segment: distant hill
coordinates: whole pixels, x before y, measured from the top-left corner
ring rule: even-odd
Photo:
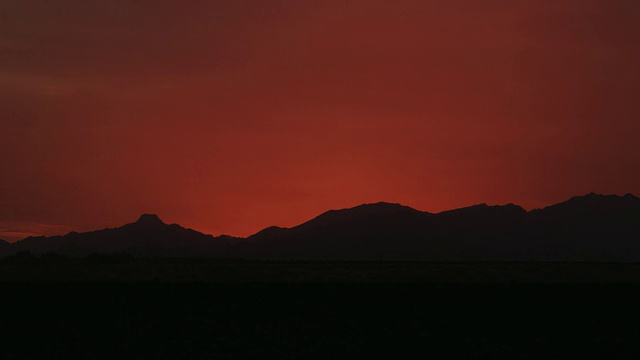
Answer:
[[[248,249],[254,252],[250,255],[272,258],[390,260],[477,261],[640,261],[640,199],[630,194],[623,197],[590,194],[585,196],[572,198],[565,202],[529,212],[516,205],[490,206],[484,204],[433,214],[394,204],[383,203],[362,205],[355,208],[327,212],[308,222],[290,229],[268,228],[248,238]]]
[[[7,255],[22,250],[29,250],[36,255],[48,252],[79,256],[94,252],[110,253],[121,252],[151,256],[195,256],[264,259],[337,260],[416,260],[439,261],[586,261],[631,262],[640,261],[640,199],[630,194],[624,196],[592,194],[574,197],[564,202],[528,212],[516,205],[491,206],[483,204],[437,213],[422,212],[402,205],[386,203],[365,204],[349,209],[328,211],[307,222],[291,228],[269,227],[247,238],[215,237],[176,225],[165,225],[156,215],[144,215],[136,222],[119,228],[49,237],[32,237],[0,248],[0,253]]]
[[[232,238],[225,236],[215,237],[182,227],[176,224],[167,225],[155,215],[144,214],[135,222],[116,228],[83,233],[72,232],[63,236],[43,237],[29,237],[13,244],[4,250],[5,254],[28,250],[35,255],[51,252],[73,256],[84,256],[91,253],[106,253],[127,252],[135,255],[154,256],[219,256],[224,253],[225,246]]]

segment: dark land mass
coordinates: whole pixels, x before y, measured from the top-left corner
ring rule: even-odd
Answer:
[[[528,212],[516,205],[490,206],[483,204],[434,214],[420,211],[401,205],[388,203],[366,204],[349,209],[329,211],[307,222],[292,228],[271,227],[247,238],[206,235],[176,224],[167,225],[154,215],[143,215],[137,222],[117,228],[49,237],[30,237],[16,243],[0,247],[0,255],[6,256],[21,251],[29,251],[37,256],[50,252],[72,256],[85,256],[92,253],[116,253],[125,252],[138,256],[168,256],[288,260],[369,260],[438,261],[567,261],[640,262],[640,199],[630,194],[623,196],[588,194],[558,204]]]
[[[62,282],[13,282],[0,284],[3,290],[0,343],[3,359],[66,359],[74,355],[87,359],[108,358],[159,359],[231,359],[265,356],[290,359],[356,358],[360,359],[416,356],[442,358],[495,359],[626,359],[639,357],[640,284],[517,284],[499,283],[455,284],[367,282]]]
[[[592,194],[529,213],[516,206],[477,206],[436,214],[425,213],[399,205],[382,203],[329,212],[291,229],[272,227],[246,239],[208,236],[177,225],[166,225],[155,216],[145,214],[138,222],[114,229],[46,238],[29,238],[8,246],[0,265],[3,313],[0,317],[0,345],[3,359],[66,359],[75,354],[84,358],[187,359],[236,358],[269,356],[286,359],[419,357],[483,359],[626,359],[640,356],[640,276],[639,199],[631,195],[621,197]]]
[[[226,237],[215,237],[182,227],[176,224],[164,224],[156,215],[144,214],[136,222],[119,227],[83,233],[72,232],[63,236],[41,237],[30,237],[15,243],[4,249],[5,253],[10,252],[28,251],[36,255],[48,253],[54,253],[67,256],[84,256],[91,253],[111,253],[126,252],[137,255],[156,256],[168,255],[175,256],[195,256],[204,251],[205,255],[221,254],[221,245],[225,242]]]
[[[455,262],[361,261],[356,262],[340,261],[272,261],[188,258],[138,258],[125,253],[109,255],[93,254],[83,258],[72,258],[48,253],[40,258],[22,252],[14,256],[7,257],[0,262],[0,282],[75,282],[79,283],[94,282],[222,283],[365,283],[369,284],[390,283],[468,284],[481,283],[510,284],[640,284],[640,263],[564,262]]]
[[[39,258],[22,253],[4,260],[0,265],[3,313],[0,317],[0,345],[3,359],[67,359],[71,354],[87,358],[184,359],[237,358],[265,356],[289,359],[352,358],[358,359],[421,356],[441,358],[531,359],[636,358],[640,353],[637,343],[640,336],[640,264],[569,263],[472,263],[384,262],[308,262],[149,258],[135,258],[128,254],[92,255],[85,258],[68,258],[53,254]]]

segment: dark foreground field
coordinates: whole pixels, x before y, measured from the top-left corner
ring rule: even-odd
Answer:
[[[74,353],[85,359],[123,357],[137,359],[175,358],[180,359],[258,357],[268,354],[283,358],[364,358],[402,356],[416,354],[444,357],[526,359],[636,358],[640,353],[640,283],[633,282],[634,265],[457,264],[375,263],[242,263],[158,264],[154,266],[130,264],[67,265],[25,264],[2,265],[2,306],[0,346],[3,359],[63,359]],[[68,281],[50,279],[41,282],[48,265],[49,274],[74,269],[81,275]],[[500,269],[520,275],[496,277]],[[143,268],[157,279],[148,279],[142,273]],[[600,281],[588,281],[587,275],[600,277]],[[169,273],[178,277],[172,281],[166,279]],[[462,281],[466,272],[470,281]]]

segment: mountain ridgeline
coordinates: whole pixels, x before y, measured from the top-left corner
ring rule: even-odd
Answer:
[[[136,222],[116,228],[83,233],[72,232],[64,236],[42,237],[30,237],[12,244],[3,243],[0,247],[0,255],[4,256],[27,250],[36,255],[52,252],[70,256],[84,256],[91,253],[111,253],[124,252],[142,256],[199,257],[288,260],[411,260],[434,261],[579,261],[640,262],[640,199],[630,194],[624,196],[592,194],[576,197],[561,203],[528,212],[516,205],[490,206],[484,204],[438,213],[423,212],[402,205],[386,203],[366,204],[348,209],[328,211],[307,222],[291,228],[270,227],[246,238],[207,235],[173,224],[167,225],[154,215],[144,215]]]

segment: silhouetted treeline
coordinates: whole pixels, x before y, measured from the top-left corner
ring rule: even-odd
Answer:
[[[62,264],[75,263],[98,264],[116,264],[131,263],[134,259],[133,255],[126,253],[103,254],[93,253],[81,258],[67,256],[53,252],[45,253],[38,257],[34,256],[30,251],[26,250],[24,251],[20,251],[13,255],[2,258],[2,264]]]
[[[0,261],[0,281],[21,282],[146,282],[257,283],[466,283],[640,283],[640,264],[623,263],[537,262],[418,262],[396,261],[275,261],[228,259],[190,258],[136,257],[128,253],[93,254],[80,258],[63,256],[55,253],[47,253],[37,257],[27,252],[19,252]]]
[[[44,259],[44,256],[40,258],[36,258],[30,251],[26,250],[24,251],[20,251],[13,255],[5,257],[2,260],[3,263],[8,264],[30,264],[38,262]],[[65,258],[67,257],[62,256]]]
[[[106,253],[91,253],[83,257],[70,256],[53,252],[44,253],[37,257],[28,250],[19,251],[14,254],[0,259],[0,264],[134,264],[156,264],[163,263],[167,264],[174,263],[191,263],[246,262],[258,262],[259,260],[234,259],[222,258],[198,257],[169,257],[165,256],[153,257],[137,256],[128,252]]]

